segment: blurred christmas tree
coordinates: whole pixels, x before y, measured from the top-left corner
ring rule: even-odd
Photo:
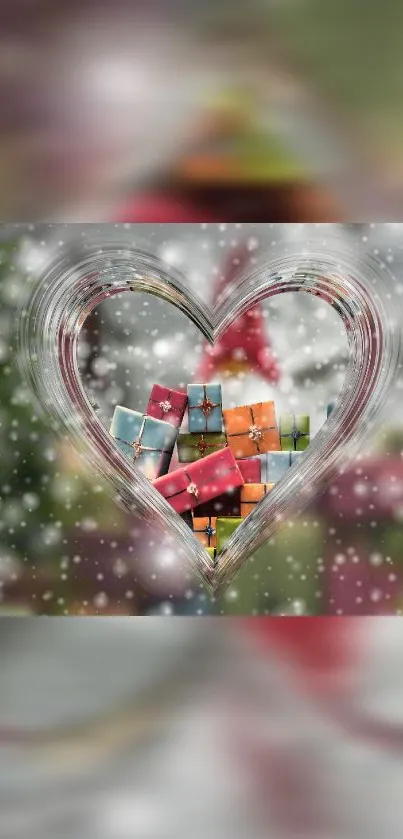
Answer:
[[[53,480],[57,472],[57,463],[53,437],[38,417],[26,386],[22,383],[17,363],[16,341],[18,327],[16,306],[23,292],[23,279],[15,264],[19,246],[14,242],[2,243],[0,253],[0,578],[2,585],[20,580],[24,574],[24,563],[30,564],[32,571],[63,539],[61,523],[57,516],[56,503],[51,490]]]
[[[18,316],[17,307],[25,293],[26,273],[19,268],[21,247],[16,241],[0,244],[0,600],[8,604],[22,601],[37,612],[52,613],[68,613],[70,601],[80,599],[80,593],[74,590],[74,575],[70,553],[71,547],[83,532],[97,530],[99,521],[105,529],[119,528],[120,514],[101,486],[94,482],[69,447],[65,447],[38,415],[30,390],[22,380],[17,361]]]

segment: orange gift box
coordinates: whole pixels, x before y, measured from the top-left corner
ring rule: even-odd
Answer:
[[[241,489],[241,500],[240,509],[242,518],[246,517],[256,505],[259,502],[263,499],[265,495],[273,489],[274,483],[268,484],[245,484]]]
[[[193,522],[193,526],[194,534],[200,543],[205,547],[216,547],[216,517],[194,517]]]
[[[279,432],[276,422],[274,402],[269,401],[222,411],[228,444],[237,459],[249,457],[268,452],[281,450]]]

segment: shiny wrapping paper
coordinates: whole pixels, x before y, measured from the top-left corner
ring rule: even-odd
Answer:
[[[216,451],[221,450],[227,446],[227,440],[225,434],[221,433],[206,433],[202,434],[190,433],[183,433],[178,436],[177,442],[178,458],[180,463],[189,462],[193,462],[201,459]]]
[[[269,451],[280,449],[280,437],[276,422],[274,402],[269,401],[222,411],[228,444],[237,459],[246,458]]]
[[[149,417],[145,417],[141,414],[121,406],[116,406],[110,429],[110,433],[122,454],[148,478],[154,480],[168,471],[177,435],[177,429],[168,423]]]
[[[180,429],[187,405],[187,394],[173,390],[158,384],[154,384],[151,392],[146,411],[147,416],[162,420]]]
[[[263,455],[260,457],[253,457],[242,460],[237,460],[238,467],[241,473],[245,483],[259,483],[263,480],[261,472],[264,458],[270,455]]]
[[[280,429],[281,451],[302,451],[306,449],[310,441],[310,417],[307,415],[285,414],[280,416],[280,421],[279,425]]]
[[[268,493],[273,489],[274,484],[261,483],[257,484],[246,484],[241,488],[240,495],[240,503],[241,517],[245,518],[251,511],[265,496]]]
[[[206,547],[216,547],[216,517],[209,516],[201,517],[194,516],[193,521],[193,531],[196,537],[201,544]]]
[[[209,432],[221,432],[223,423],[222,416],[222,398],[221,385],[218,383],[211,383],[207,384],[189,384],[187,388],[189,430],[192,433]]]
[[[218,517],[216,523],[217,552],[219,553],[225,546],[231,536],[242,523],[243,519],[240,517]]]
[[[167,500],[176,512],[181,513],[194,508],[199,504],[221,495],[227,490],[243,485],[243,480],[231,451],[228,447],[222,451],[214,453],[200,461],[195,462],[175,471],[156,480],[153,485]]]

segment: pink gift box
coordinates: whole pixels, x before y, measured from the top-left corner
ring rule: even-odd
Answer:
[[[158,419],[162,420],[178,428],[181,426],[188,400],[186,394],[168,388],[155,383],[152,389],[146,411],[146,415]]]
[[[245,483],[261,483],[261,462],[259,458],[250,457],[252,458],[237,460],[237,464],[242,476]]]
[[[227,448],[211,454],[201,460],[193,462],[154,481],[153,485],[167,500],[176,512],[181,513],[194,508],[213,498],[221,495],[229,490],[243,485],[244,481],[231,449]]]

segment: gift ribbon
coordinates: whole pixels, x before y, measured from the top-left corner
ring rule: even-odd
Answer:
[[[188,411],[196,409],[201,410],[204,415],[206,424],[205,432],[209,431],[208,430],[208,419],[211,412],[215,407],[221,407],[221,403],[213,403],[208,399],[207,394],[207,384],[202,384],[204,396],[202,401],[196,405],[188,405]]]
[[[166,500],[169,500],[182,494],[185,492],[189,492],[189,494],[193,494],[197,498],[199,494],[199,485],[197,484],[195,483],[190,475],[187,470],[182,470],[185,476],[189,482],[189,486],[185,489],[180,490],[168,496],[165,496]],[[238,471],[238,467],[235,465],[235,466],[220,472],[220,477],[225,477],[232,472]],[[202,486],[209,485],[211,482],[213,476],[214,478],[214,473],[208,482],[204,482],[200,484]],[[190,487],[194,487],[195,489],[191,491]]]
[[[209,443],[204,439],[204,434],[201,434],[199,441],[194,445],[190,447],[197,449],[200,453],[203,458],[205,452],[209,449],[221,449],[227,446],[227,442],[221,442],[217,444]]]
[[[254,500],[243,500],[241,496],[241,510],[244,505],[248,505],[252,508],[258,503],[263,499],[261,498]],[[268,491],[271,491],[272,487],[270,484],[263,484],[264,489],[263,496],[263,497],[267,494],[268,490],[267,487],[270,486],[270,490]]]
[[[309,432],[301,432],[297,427],[296,420],[296,416],[297,415],[293,414],[293,427],[291,432],[286,434],[281,434],[281,419],[280,422],[280,437],[285,438],[292,437],[294,445],[294,449],[296,452],[296,446],[299,439],[303,437],[309,437]]]
[[[173,391],[168,389],[166,400],[158,400],[150,398],[149,402],[158,405],[161,409],[163,415],[170,412],[175,413],[176,411],[180,417],[182,411],[182,407],[173,405],[170,401],[171,396]]]
[[[216,530],[212,525],[212,517],[207,517],[209,520],[209,524],[206,526],[202,528],[195,528],[194,531],[196,533],[204,533],[207,535],[208,541],[208,547],[211,547],[211,541],[212,537],[216,534]]]
[[[248,435],[252,441],[256,444],[257,452],[261,454],[259,443],[259,439],[263,439],[265,431],[276,430],[276,426],[271,426],[264,428],[262,428],[256,425],[255,419],[252,406],[248,406],[251,416],[251,420],[252,424],[247,431],[230,434],[227,431],[227,437],[236,437]],[[251,430],[256,429],[259,434],[257,439],[254,438]]]
[[[133,448],[134,452],[134,463],[144,452],[161,453],[172,454],[172,450],[167,450],[145,446],[140,443],[141,438],[143,434],[147,418],[144,418],[137,439],[131,442],[118,437],[114,437],[114,439],[129,446]]]

